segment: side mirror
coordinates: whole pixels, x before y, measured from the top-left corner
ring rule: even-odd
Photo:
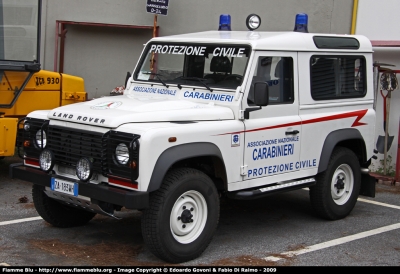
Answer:
[[[268,83],[264,82],[256,82],[254,85],[254,101],[255,105],[260,106],[267,106],[269,103],[269,88]]]
[[[259,107],[253,108],[246,108],[244,111],[244,119],[249,119],[250,117],[250,112],[260,110],[263,106],[267,106],[269,102],[269,87],[267,83],[265,82],[255,82],[254,85],[254,104]]]

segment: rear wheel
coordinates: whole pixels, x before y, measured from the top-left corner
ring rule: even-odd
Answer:
[[[160,189],[150,194],[150,207],[143,212],[142,221],[142,232],[145,243],[154,254],[161,259],[171,263],[179,263],[188,261],[197,258],[208,246],[215,232],[219,218],[219,198],[217,190],[213,182],[207,175],[200,171],[188,168],[181,168],[170,171],[166,176]]]
[[[83,225],[90,221],[96,214],[85,210],[71,207],[63,204],[47,196],[44,191],[44,187],[37,185],[33,185],[32,194],[34,205],[37,211],[42,218],[47,222],[56,227],[70,227]]]
[[[311,187],[310,188],[310,200],[313,208],[320,217],[331,220],[341,219],[347,216],[353,209],[356,203],[359,194],[361,182],[360,165],[356,155],[349,149],[342,147],[337,147],[332,154],[327,169],[323,172],[317,175],[317,184]]]

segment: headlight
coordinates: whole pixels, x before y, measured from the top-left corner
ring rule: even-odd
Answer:
[[[39,157],[39,163],[40,167],[43,171],[48,172],[52,170],[54,166],[54,156],[52,152],[50,150],[46,149],[42,151]]]
[[[91,178],[92,174],[92,162],[87,158],[81,158],[78,162],[76,168],[76,173],[78,177],[81,181],[87,181]]]
[[[256,14],[250,14],[246,19],[246,24],[247,28],[251,31],[255,30],[260,26],[261,22],[261,18]]]
[[[47,139],[46,132],[43,130],[39,130],[36,132],[35,139],[36,143],[39,148],[44,148],[46,147]]]
[[[122,165],[124,165],[128,163],[129,159],[129,150],[126,144],[122,143],[120,143],[116,148],[115,152],[115,156],[118,163]]]
[[[28,123],[24,123],[24,129],[25,131],[29,131],[30,129],[30,124]]]

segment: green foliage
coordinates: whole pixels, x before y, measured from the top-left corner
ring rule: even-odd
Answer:
[[[394,177],[396,174],[395,168],[393,167],[392,163],[392,159],[391,155],[387,155],[386,164],[386,176]],[[380,166],[375,169],[374,172],[379,174],[384,175],[384,159],[380,159],[382,160],[379,160]]]

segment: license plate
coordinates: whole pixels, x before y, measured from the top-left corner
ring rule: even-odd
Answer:
[[[51,181],[51,190],[75,196],[78,196],[78,185],[79,184],[70,182],[56,178],[52,178]]]

